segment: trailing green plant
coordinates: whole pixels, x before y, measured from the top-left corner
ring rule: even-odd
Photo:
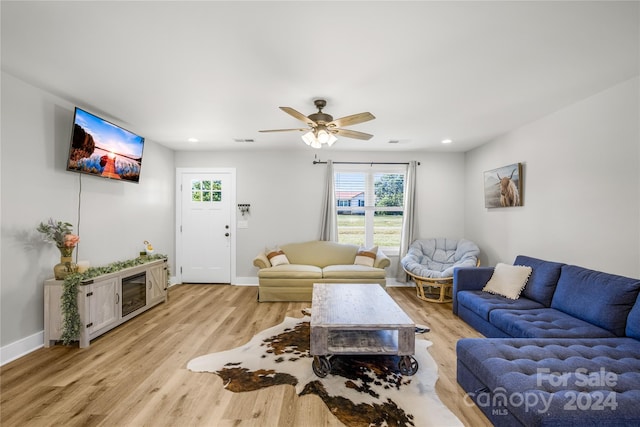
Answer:
[[[167,258],[167,256],[162,254],[154,254],[146,257],[114,262],[105,266],[88,268],[84,273],[73,273],[65,277],[63,284],[63,292],[61,298],[61,307],[63,319],[61,339],[65,345],[67,345],[79,339],[82,324],[77,304],[78,286],[84,281],[92,279],[99,276],[116,272],[128,268],[138,266],[153,261]],[[169,271],[167,268],[167,283],[169,286]]]

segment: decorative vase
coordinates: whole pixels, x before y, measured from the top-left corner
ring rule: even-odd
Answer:
[[[61,256],[60,259],[60,263],[54,266],[54,276],[56,280],[64,280],[67,275],[77,272],[77,265],[73,261],[72,256],[74,247],[58,247]]]

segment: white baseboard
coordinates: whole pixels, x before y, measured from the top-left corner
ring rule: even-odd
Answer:
[[[415,283],[411,281],[407,282],[400,282],[395,279],[396,278],[391,278],[387,277],[387,287],[415,287]]]
[[[0,347],[0,366],[15,360],[44,346],[44,331],[41,331],[34,334],[2,347]]]
[[[258,286],[258,278],[259,277],[256,276],[252,277],[236,277],[235,282],[233,285],[242,286]]]
[[[238,286],[258,286],[258,278],[256,277],[236,277],[235,281],[236,282],[231,284],[233,285]],[[171,277],[170,287],[178,284],[182,284],[175,277]]]

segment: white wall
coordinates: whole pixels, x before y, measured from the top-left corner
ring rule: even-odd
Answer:
[[[237,174],[237,203],[251,203],[251,213],[243,218],[238,211],[237,218],[247,220],[250,228],[237,230],[237,277],[256,278],[258,270],[251,264],[255,255],[269,245],[318,239],[320,230],[320,214],[326,165],[313,165],[314,153],[322,160],[379,162],[404,162],[416,160],[422,163],[417,169],[417,205],[419,234],[424,237],[435,236],[463,237],[464,231],[464,157],[463,153],[369,152],[344,152],[325,150],[313,151],[301,150],[279,151],[254,151],[217,152],[176,152],[176,167],[235,167]],[[390,277],[394,277],[395,265],[386,273]]]
[[[497,262],[512,263],[516,255],[521,254],[569,263],[631,277],[640,277],[640,191],[639,78],[634,78],[514,131],[466,154],[465,229],[468,237],[480,244],[483,264],[493,265]],[[485,209],[483,197],[483,171],[518,162],[523,162],[524,207]]]
[[[97,266],[136,256],[143,240],[151,241],[158,251],[169,255],[172,270],[174,257],[175,167],[231,167],[237,170],[237,203],[251,203],[251,213],[245,218],[250,228],[237,230],[237,276],[251,278],[257,275],[251,259],[267,245],[315,239],[319,233],[320,209],[325,173],[325,165],[313,165],[314,154],[335,161],[421,161],[418,171],[417,201],[419,237],[466,237],[479,243],[483,265],[512,261],[520,253],[634,277],[640,276],[640,189],[639,80],[635,78],[523,127],[468,153],[306,151],[297,149],[279,151],[173,152],[147,139],[140,184],[112,182],[64,171],[73,112],[73,105],[2,72],[1,197],[0,293],[2,362],[7,361],[6,350],[17,342],[42,343],[43,315],[43,281],[52,276],[52,267],[60,257],[54,246],[43,242],[35,227],[50,216],[77,224],[80,183],[82,187],[79,256]],[[484,209],[483,171],[516,162],[524,163],[524,207]]]
[[[28,339],[42,342],[43,318],[43,281],[53,275],[52,268],[59,260],[59,253],[53,244],[44,242],[41,234],[35,231],[36,226],[50,217],[73,223],[76,232],[79,206],[80,174],[67,172],[65,160],[68,150],[73,117],[73,105],[2,72],[1,195],[1,280],[0,285],[2,362],[7,361],[7,345]],[[89,260],[92,265],[104,265],[114,261],[136,258],[144,240],[150,240],[159,252],[168,254],[171,261],[174,257],[174,152],[147,139],[144,149],[144,157],[139,184],[109,181],[89,176],[82,176],[79,258]]]
[[[42,236],[34,230],[39,223],[51,217],[73,223],[77,232],[80,211],[80,243],[77,250],[80,259],[89,260],[93,266],[136,257],[144,239],[151,241],[159,252],[170,255],[170,268],[174,271],[175,167],[232,167],[237,169],[237,202],[251,204],[251,212],[246,218],[250,228],[237,230],[237,276],[254,278],[257,271],[252,264],[253,257],[267,245],[315,239],[319,235],[320,203],[326,167],[312,164],[314,154],[337,161],[399,161],[418,160],[418,196],[419,228],[424,236],[462,236],[464,225],[464,155],[460,153],[360,153],[296,150],[289,151],[185,152],[175,153],[151,141],[146,140],[140,184],[115,182],[65,171],[65,165],[75,105],[2,72],[1,216],[0,275],[1,325],[0,364],[7,361],[42,344],[43,316],[43,281],[52,276],[52,268],[59,260],[59,253],[53,245],[42,241]]]

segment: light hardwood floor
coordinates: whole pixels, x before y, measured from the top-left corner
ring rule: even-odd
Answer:
[[[232,393],[223,389],[222,381],[215,375],[195,375],[186,369],[187,362],[197,356],[233,348],[246,342],[256,333],[281,322],[285,316],[302,317],[301,310],[311,303],[257,303],[256,298],[257,288],[223,285],[180,285],[169,288],[169,303],[162,304],[92,341],[89,349],[60,345],[40,349],[0,368],[0,426],[337,426],[342,425],[316,396],[297,397],[292,386],[280,386],[249,393]],[[429,350],[439,366],[439,379],[435,388],[441,400],[468,426],[491,425],[478,409],[465,404],[464,392],[456,383],[456,341],[462,337],[476,337],[480,335],[451,313],[451,304],[430,304],[417,299],[413,288],[389,288],[389,293],[416,323],[428,324],[433,329],[425,336],[434,343]]]

